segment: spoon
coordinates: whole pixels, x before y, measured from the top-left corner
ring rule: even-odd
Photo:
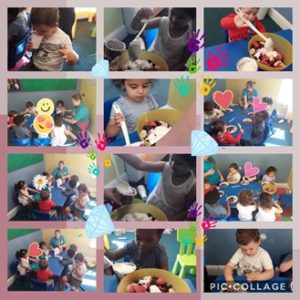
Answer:
[[[130,141],[128,130],[125,120],[124,119],[121,123],[121,128],[123,133],[123,137],[124,135],[126,145],[129,146],[131,144]],[[123,115],[123,114],[119,105],[115,103],[112,106],[115,112],[115,113],[119,113]]]
[[[264,46],[267,51],[272,51],[274,47],[272,39],[267,37],[260,32],[252,23],[243,16],[242,12],[239,8],[235,8],[235,11],[244,22],[255,32],[262,38],[265,40],[265,44]]]

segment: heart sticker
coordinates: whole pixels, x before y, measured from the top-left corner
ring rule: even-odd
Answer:
[[[254,113],[255,113],[266,110],[268,105],[267,103],[263,102],[257,97],[253,98],[253,109]]]
[[[245,177],[248,178],[255,176],[260,173],[260,169],[258,167],[254,167],[251,162],[246,162],[244,165],[244,169]]]
[[[38,257],[42,255],[43,253],[42,249],[40,247],[39,249],[39,244],[36,242],[32,242],[29,246],[28,251],[28,255],[32,257]]]
[[[225,90],[224,92],[218,91],[214,92],[213,95],[213,100],[220,108],[224,110],[230,106],[233,100],[234,94],[233,96],[233,92],[230,90]]]

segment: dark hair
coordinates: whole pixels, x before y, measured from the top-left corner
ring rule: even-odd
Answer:
[[[28,252],[27,249],[19,249],[21,250],[17,251],[15,255],[17,259],[23,258],[27,253]]]
[[[26,108],[33,107],[34,106],[32,102],[31,101],[27,101],[25,105]]]
[[[74,249],[69,248],[68,250],[67,248],[67,254],[69,258],[73,258],[76,252],[75,253]]]
[[[76,175],[72,175],[70,178],[70,180],[72,180],[76,182],[76,184],[79,180],[79,177]]]
[[[15,191],[17,191],[17,192],[24,188],[25,186],[25,181],[21,180],[22,181],[18,181],[14,186]]]
[[[125,79],[113,79],[112,81],[116,88],[124,90],[123,88],[124,82],[127,80]],[[150,85],[153,85],[154,81],[153,79],[149,79],[148,78]]]
[[[45,172],[42,173],[42,177],[43,176],[47,177],[51,175],[49,173],[45,171]]]
[[[260,202],[259,200],[260,205],[262,208],[271,209],[273,205],[273,203],[272,196],[269,194],[265,192],[262,192],[260,195]]]
[[[269,166],[265,172],[265,174],[269,174],[271,172],[277,172],[277,168],[273,166]]]
[[[70,244],[69,247],[69,249],[71,249],[75,251],[76,253],[78,249],[78,248],[76,244]]]
[[[15,19],[20,11],[21,10],[17,7],[10,7],[6,10],[8,11],[8,16],[9,16],[14,19]]]
[[[13,120],[14,124],[18,126],[22,124],[25,120],[25,119],[24,115],[18,115],[14,117]]]
[[[247,245],[252,241],[257,242],[257,244],[260,240],[260,234],[258,229],[237,229],[236,232],[236,242],[240,245]]]
[[[60,104],[63,106],[64,106],[64,101],[63,100],[59,100],[56,102],[56,106]]]
[[[49,191],[42,190],[40,194],[41,200],[44,201],[48,200],[50,198],[50,194]]]
[[[210,183],[209,179],[206,177],[204,179],[204,184]]]
[[[193,169],[195,168],[196,164],[196,156],[193,156],[189,154],[173,154],[173,156],[177,155],[178,156],[188,164],[189,164],[189,166]]]
[[[243,206],[248,206],[253,202],[253,198],[252,193],[248,190],[244,190],[239,193],[238,198],[239,203]]]
[[[188,8],[174,7],[170,8],[172,9],[179,10],[184,13],[188,15],[191,19],[195,19],[196,17],[196,9],[194,8]]]
[[[214,109],[214,105],[209,101],[205,101],[207,102],[204,102],[204,110],[205,112],[209,112],[213,110]]]
[[[12,116],[19,113],[18,112],[14,110],[10,110],[8,113],[9,118],[10,117],[14,117]]]
[[[63,124],[63,118],[60,114],[56,114],[54,118],[54,123],[56,127],[61,127]]]
[[[72,95],[72,99],[74,99],[78,101],[79,99],[82,103],[83,102],[85,95],[86,94],[81,94],[77,93],[77,94]]]
[[[232,168],[236,170],[240,169],[239,168],[237,164],[236,163],[232,163],[229,165],[229,169]]]
[[[68,183],[69,185],[72,189],[76,187],[77,183],[75,180],[71,179],[70,179]]]
[[[89,192],[88,191],[87,185],[85,184],[80,184],[77,189],[85,193]]]
[[[255,123],[262,123],[268,119],[269,117],[268,112],[264,110],[262,111],[258,111],[260,112],[255,113]]]
[[[79,252],[79,253],[76,254],[74,258],[76,262],[77,261],[83,262],[85,259],[84,260],[84,255],[83,254]]]
[[[222,120],[221,120],[217,119],[219,120],[214,120],[211,127],[211,133],[217,135],[224,132],[224,128],[225,122]]]
[[[204,202],[209,205],[213,205],[217,203],[218,203],[220,196],[219,191],[217,190],[214,190],[210,191],[206,194],[204,198]]]
[[[262,102],[267,103],[269,105],[273,105],[273,99],[270,97],[263,97],[262,100]]]
[[[43,241],[42,240],[39,244],[39,248],[43,248],[41,247],[46,246],[46,243]]]
[[[46,270],[48,267],[48,261],[46,260],[40,260],[39,264],[39,268],[42,270]]]
[[[54,7],[48,8],[49,7],[44,7],[42,8],[33,8],[32,7],[30,17],[31,15],[31,22],[33,26],[44,25],[48,26],[49,27],[53,27],[58,23],[59,19],[59,12],[58,8],[52,8]]]

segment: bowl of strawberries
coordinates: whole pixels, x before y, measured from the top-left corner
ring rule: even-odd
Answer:
[[[248,44],[249,56],[254,59],[255,59],[257,63],[259,68],[266,71],[281,71],[285,69],[292,64],[292,46],[288,40],[276,34],[272,33],[263,33],[267,38],[271,38],[273,42],[273,47],[274,48],[270,49],[265,46],[265,42],[259,35],[255,35],[250,39]]]

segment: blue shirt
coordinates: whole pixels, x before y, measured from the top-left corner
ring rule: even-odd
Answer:
[[[251,101],[252,102],[254,97],[258,97],[258,93],[256,89],[252,89],[254,90],[251,92],[247,90],[249,89],[245,88],[243,90],[242,96],[243,95],[244,98],[246,96],[247,97],[247,101]]]
[[[65,176],[69,175],[69,171],[67,167],[65,165],[61,171],[58,167],[53,170],[52,175],[56,180],[62,178],[64,176]]]
[[[58,240],[55,236],[51,238],[50,242],[49,243],[52,248],[58,248],[58,247],[63,245],[65,244],[65,240],[64,236],[61,235],[59,239]]]

